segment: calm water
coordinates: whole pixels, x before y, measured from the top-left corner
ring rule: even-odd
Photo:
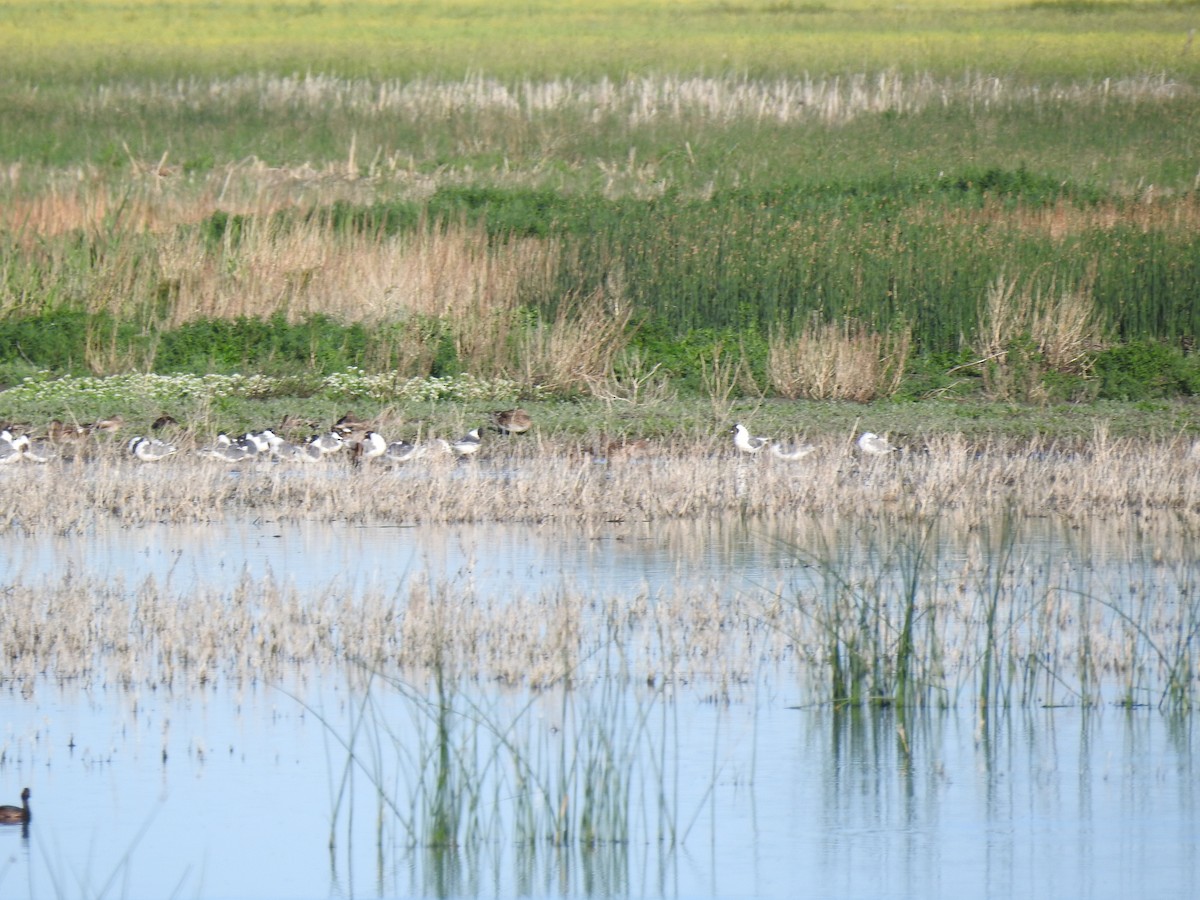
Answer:
[[[242,897],[508,896],[865,897],[1191,897],[1200,895],[1200,838],[1193,724],[1149,709],[1032,709],[1003,711],[984,724],[967,708],[909,714],[805,708],[798,680],[785,669],[767,668],[724,703],[710,703],[706,690],[682,688],[669,698],[646,687],[605,694],[599,685],[535,696],[487,684],[465,686],[463,698],[481,709],[474,726],[520,721],[513,734],[536,765],[550,766],[571,749],[572,713],[608,717],[631,776],[629,842],[586,848],[574,841],[562,849],[513,841],[511,786],[488,781],[477,814],[493,835],[457,853],[411,848],[396,814],[381,811],[372,781],[382,781],[399,803],[416,802],[403,782],[407,761],[430,746],[428,724],[410,694],[378,682],[367,691],[356,671],[329,671],[283,684],[167,691],[42,682],[26,693],[7,681],[0,690],[0,800],[11,803],[30,785],[35,816],[29,828],[0,827],[0,890],[3,896]],[[447,580],[470,579],[480,592],[551,589],[562,584],[606,596],[695,585],[733,594],[804,580],[806,549],[786,524],[750,527],[715,523],[579,531],[487,526],[442,529],[364,528],[262,522],[120,530],[67,539],[9,537],[0,552],[8,583],[36,584],[68,569],[137,583],[148,576],[178,591],[268,574],[317,592],[335,583],[348,592],[385,588],[426,572]],[[1030,557],[1056,565],[1067,559],[1128,579],[1130,561],[1155,552],[1123,532],[1046,528]],[[348,741],[369,695],[373,749],[360,748],[364,765],[345,777]],[[951,540],[943,553],[951,565],[961,552]],[[846,559],[857,552],[847,531]]]

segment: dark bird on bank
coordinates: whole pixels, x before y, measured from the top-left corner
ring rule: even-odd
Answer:
[[[495,426],[502,432],[513,434],[520,434],[529,430],[534,422],[528,412],[520,408],[492,412],[492,420]]]

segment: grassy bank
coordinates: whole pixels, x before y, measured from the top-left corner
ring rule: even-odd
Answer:
[[[0,46],[11,49],[0,75],[6,121],[0,148],[0,384],[64,374],[263,375],[290,380],[297,391],[352,368],[398,380],[467,376],[516,383],[519,397],[631,402],[653,397],[851,400],[947,398],[1040,404],[1190,397],[1200,390],[1196,182],[1193,130],[1199,108],[1186,4],[979,4],[966,11],[929,0],[901,12],[840,5],[556,4],[509,11],[453,3],[436,9],[367,3],[287,9],[199,4],[69,5],[64,27],[39,27],[63,7],[17,3],[0,18]],[[102,35],[125,40],[119,75]],[[719,33],[728,53],[705,53]]]

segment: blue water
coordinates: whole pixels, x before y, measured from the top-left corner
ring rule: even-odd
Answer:
[[[321,717],[271,688],[236,697],[97,694],[4,698],[5,752],[0,778],[12,796],[29,783],[36,814],[25,837],[18,825],[0,828],[0,890],[6,896],[248,897],[405,896],[479,896],[948,897],[1193,897],[1200,888],[1197,775],[1191,723],[1174,724],[1154,711],[1060,709],[1005,713],[983,728],[968,711],[920,713],[902,723],[889,711],[843,713],[789,708],[788,693],[767,691],[729,708],[680,699],[669,712],[684,741],[667,740],[664,817],[654,789],[634,798],[631,842],[588,849],[517,844],[500,833],[470,850],[447,853],[408,847],[402,830],[385,825],[382,846],[371,779],[359,772],[336,819],[334,796],[346,757],[333,735],[349,736],[352,717],[340,701],[353,693],[327,684],[307,698]],[[378,691],[393,723],[409,721],[411,709]],[[535,716],[528,728],[552,742],[553,716]],[[676,829],[675,844],[657,839],[663,821]],[[391,767],[399,752],[386,745],[382,767]]]
[[[999,710],[983,721],[971,707],[909,712],[808,708],[796,673],[772,665],[716,701],[706,684],[613,687],[598,681],[536,695],[481,681],[459,685],[453,740],[489,761],[474,814],[482,830],[456,851],[428,848],[421,839],[421,785],[429,785],[430,686],[416,673],[400,684],[365,683],[358,669],[298,669],[285,683],[155,690],[57,681],[49,671],[34,685],[0,681],[0,802],[15,803],[23,786],[32,788],[32,824],[0,827],[0,897],[273,898],[412,896],[881,898],[1200,896],[1197,759],[1192,718],[1114,707]],[[259,522],[109,531],[76,538],[14,538],[5,542],[0,559],[10,582],[34,584],[69,570],[136,583],[148,576],[178,592],[271,574],[316,592],[335,581],[351,594],[419,575],[471,580],[479,592],[533,591],[566,582],[601,595],[694,584],[734,592],[805,577],[804,555],[759,527],[715,523],[577,531],[487,526],[438,529],[365,528]],[[521,798],[512,774],[513,749],[550,781],[563,760],[586,759],[590,745],[574,726],[600,718],[617,745],[616,766],[629,777],[627,841],[596,844],[516,840],[513,819]],[[1119,573],[1140,548],[1062,536],[1043,539],[1033,557],[1058,559],[1078,544],[1079,563]],[[498,753],[494,735],[505,728],[511,744]],[[586,803],[575,782],[568,803]],[[381,806],[378,783],[396,810]]]

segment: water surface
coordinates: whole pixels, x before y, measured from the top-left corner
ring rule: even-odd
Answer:
[[[998,709],[982,719],[969,702],[923,711],[814,705],[804,676],[777,660],[718,693],[705,683],[614,684],[602,678],[539,692],[469,678],[457,686],[455,732],[500,772],[508,764],[489,745],[500,725],[533,768],[548,774],[565,758],[588,756],[581,730],[600,722],[630,775],[627,839],[616,842],[518,840],[512,779],[482,770],[477,814],[485,833],[454,851],[429,847],[410,831],[422,796],[409,782],[417,759],[434,745],[428,713],[434,688],[424,672],[396,672],[397,683],[367,682],[358,667],[299,667],[277,682],[122,686],[58,681],[50,671],[33,683],[5,680],[0,688],[0,788],[9,803],[29,784],[36,817],[28,828],[0,827],[0,890],[11,896],[246,897],[409,896],[1010,897],[1190,897],[1200,891],[1193,717],[1112,706]],[[69,538],[8,536],[0,555],[9,584],[34,585],[72,570],[136,585],[148,578],[175,593],[270,575],[312,592],[382,590],[403,597],[405,579],[430,576],[492,596],[570,588],[615,598],[685,589],[716,592],[736,603],[813,584],[813,558],[834,555],[852,570],[889,543],[859,522],[830,530],[795,523],[713,522],[568,530],[522,526],[380,528],[254,520],[211,526],[105,530]],[[1092,587],[1182,565],[1188,549],[1110,523],[1089,530],[1043,523],[1021,535],[1022,570],[1073,571]],[[950,577],[973,551],[949,528],[939,539],[938,563]],[[353,767],[345,744],[363,734]],[[401,814],[380,803],[379,784]]]

